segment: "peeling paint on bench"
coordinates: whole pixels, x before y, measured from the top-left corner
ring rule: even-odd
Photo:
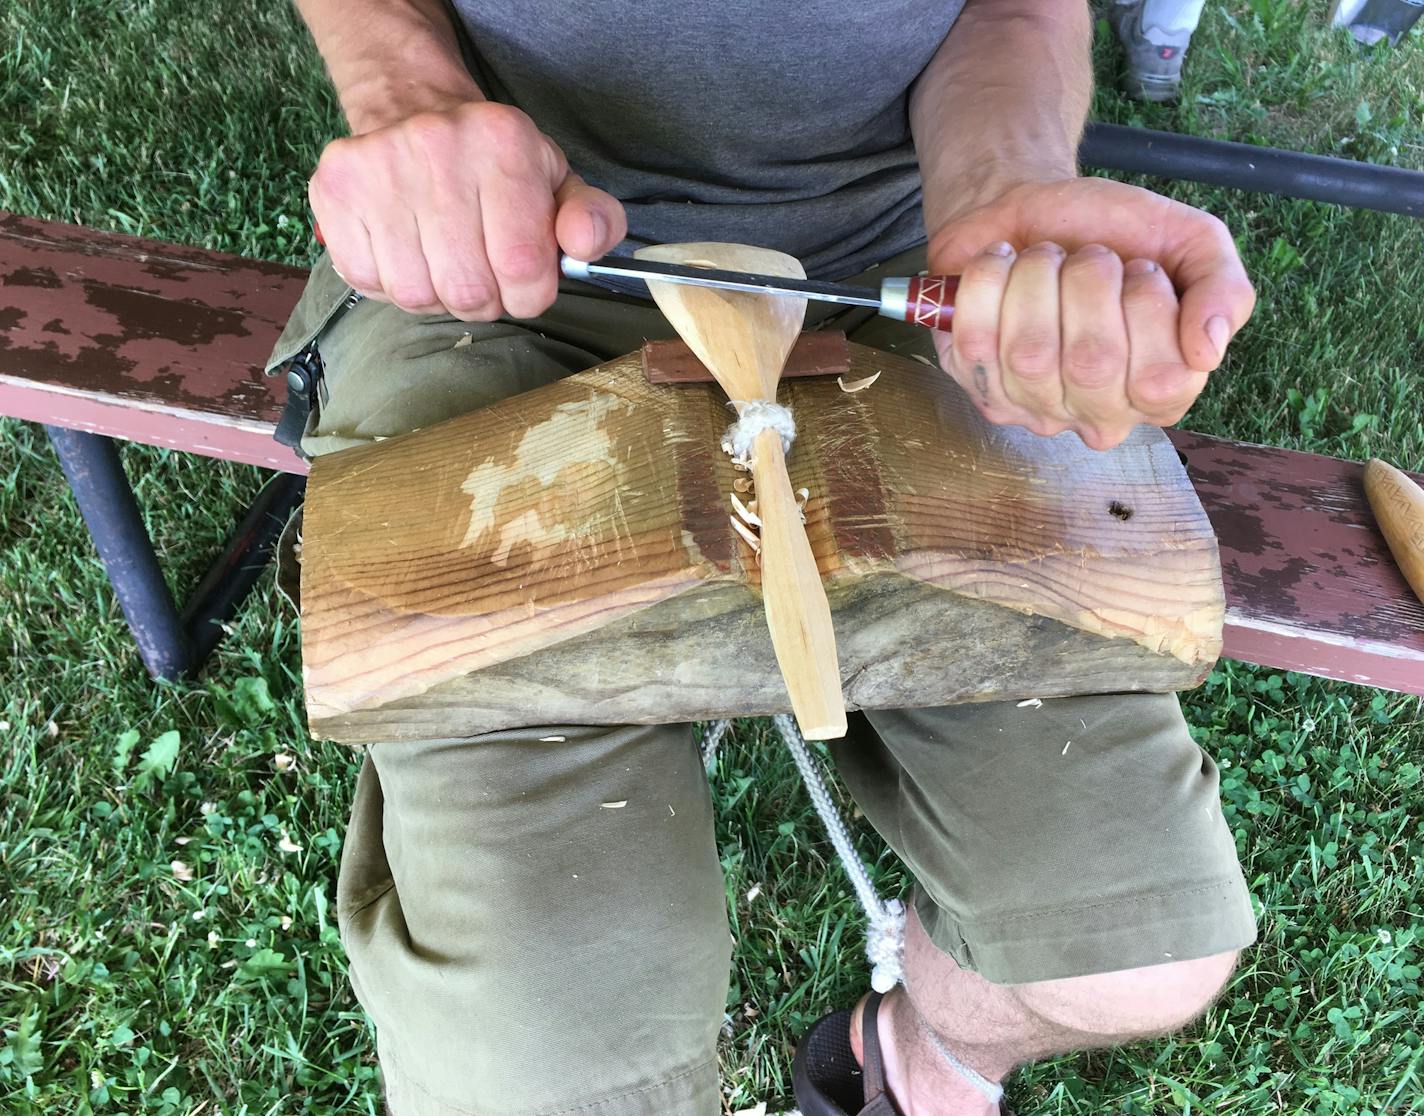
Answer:
[[[262,375],[262,366],[306,279],[303,269],[10,215],[0,216],[0,413],[296,472],[305,471],[302,461],[270,439],[285,397],[285,384]]]

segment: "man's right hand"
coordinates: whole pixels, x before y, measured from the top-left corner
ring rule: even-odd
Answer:
[[[518,108],[474,100],[442,111],[422,112],[376,130],[329,143],[308,186],[311,205],[338,274],[364,296],[390,302],[413,314],[448,313],[467,321],[490,321],[504,314],[521,319],[539,315],[551,305],[557,293],[559,250],[584,261],[605,254],[626,236],[626,217],[619,201],[573,174],[562,151]]]

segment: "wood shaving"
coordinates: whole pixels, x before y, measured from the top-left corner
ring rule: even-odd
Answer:
[[[177,860],[173,860],[170,864],[170,869],[177,880],[184,882],[189,882],[193,880],[194,876],[192,868],[184,862]]]
[[[539,742],[566,742],[566,737],[562,735],[552,735],[539,738]]]
[[[843,376],[837,376],[837,382],[843,393],[855,393],[869,388],[877,381],[882,372],[878,371],[870,376],[852,381],[846,382]]]
[[[700,259],[696,260],[688,260],[684,261],[683,265],[688,267],[712,270],[717,270],[718,266],[715,262],[707,260]]]
[[[753,549],[754,553],[759,554],[761,547],[760,540],[753,534],[749,528],[745,526],[735,517],[729,517],[729,521],[733,527],[738,533],[748,544]]]
[[[733,489],[740,493],[747,493],[751,491],[753,487],[753,483],[750,477],[739,477],[734,479],[733,485]]]
[[[1016,705],[1017,708],[1027,708],[1025,707],[1037,708],[1041,707],[1043,703],[1041,699],[1035,697],[1019,701]]]
[[[752,902],[762,893],[762,885],[758,882],[746,893],[746,902]]]
[[[1072,742],[1070,738],[1065,744],[1062,750],[1061,755],[1065,755],[1068,749]]]
[[[737,513],[746,524],[753,527],[760,527],[762,522],[755,512],[742,501],[734,491],[729,494],[732,503]]]
[[[621,809],[627,806],[627,800],[619,800],[615,801],[605,802],[601,803],[601,808],[606,809]]]
[[[451,349],[458,349],[470,346],[473,340],[471,332],[465,332],[454,344]]]

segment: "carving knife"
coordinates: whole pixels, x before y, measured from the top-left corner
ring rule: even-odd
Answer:
[[[606,257],[586,263],[563,254],[560,261],[561,273],[568,278],[584,280],[599,276],[644,280],[648,279],[754,293],[804,297],[813,300],[874,308],[880,315],[945,332],[951,329],[958,276],[888,277],[877,288],[844,283],[796,279],[621,257]]]

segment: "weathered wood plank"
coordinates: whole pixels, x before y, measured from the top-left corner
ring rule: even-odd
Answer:
[[[345,740],[394,739],[552,720],[661,720],[786,709],[786,697],[761,614],[756,561],[728,524],[728,497],[738,476],[716,445],[728,417],[715,387],[650,387],[636,354],[469,416],[315,463],[308,500],[303,569],[304,655],[313,730]],[[845,695],[852,708],[1101,691],[1183,688],[1203,678],[1218,650],[1223,606],[1214,537],[1167,439],[1145,428],[1118,452],[1097,455],[1071,436],[1051,440],[984,424],[949,378],[918,363],[852,345],[852,376],[884,370],[875,388],[847,395],[830,379],[806,379],[781,385],[802,429],[789,460],[792,484],[810,489],[806,530],[832,605]]]
[[[1414,598],[1365,502],[1362,463],[1218,439],[1186,431],[1170,432],[1222,545],[1223,574],[1227,590],[1227,619],[1223,655],[1251,662],[1424,695],[1424,605]]]
[[[295,472],[305,471],[304,463],[270,438],[285,398],[285,383],[262,375],[262,366],[305,281],[303,269],[0,213],[0,413]]]

